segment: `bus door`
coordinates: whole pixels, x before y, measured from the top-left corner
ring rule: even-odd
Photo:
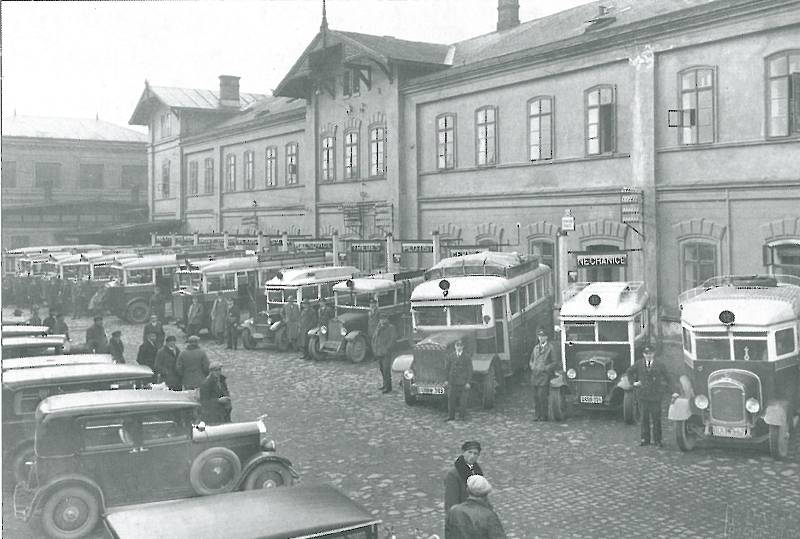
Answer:
[[[508,336],[506,314],[506,308],[505,295],[492,298],[493,313],[495,325],[495,333],[497,352],[499,354],[503,353],[507,350],[508,344],[507,340]]]

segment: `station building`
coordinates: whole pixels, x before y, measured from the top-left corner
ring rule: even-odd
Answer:
[[[180,219],[186,231],[284,231],[316,237],[368,238],[429,239],[432,234],[467,245],[538,254],[556,270],[558,292],[571,280],[645,280],[654,306],[653,317],[669,332],[679,315],[678,294],[713,275],[773,272],[800,275],[800,6],[797,0],[650,0],[594,2],[528,22],[520,22],[517,0],[498,0],[497,31],[453,44],[426,43],[331,29],[324,13],[320,29],[271,96],[239,93],[239,78],[222,75],[218,91],[145,87],[130,123],[150,126],[148,193],[152,219]],[[407,253],[399,261],[403,267],[427,262],[423,256]]]

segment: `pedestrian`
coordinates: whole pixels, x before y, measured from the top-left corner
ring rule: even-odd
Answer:
[[[451,507],[447,514],[445,529],[445,539],[505,539],[506,535],[498,516],[489,502],[488,496],[492,489],[490,483],[483,476],[472,476],[467,481],[467,488],[468,496],[465,501]]]
[[[47,333],[50,334],[54,334],[53,330],[56,321],[55,312],[52,308],[48,308],[48,316],[43,320],[42,324],[48,328]]]
[[[187,334],[189,337],[198,335],[201,327],[202,327],[204,319],[204,312],[203,305],[199,302],[199,298],[193,297],[188,313],[187,320]]]
[[[445,421],[451,421],[455,420],[457,411],[462,420],[466,420],[467,406],[470,384],[473,373],[472,359],[465,351],[463,340],[459,339],[454,344],[454,353],[447,358],[446,366],[447,370],[448,396],[448,415]]]
[[[149,333],[155,334],[156,338],[155,343],[158,349],[163,346],[165,335],[162,322],[161,322],[156,314],[151,314],[149,322],[143,327],[143,332],[142,343],[147,342]]]
[[[191,335],[188,340],[188,344],[186,349],[179,353],[176,363],[176,371],[180,376],[183,389],[195,389],[199,387],[208,375],[209,371],[209,360],[204,350],[199,347],[200,338],[196,335]]]
[[[226,381],[226,377],[221,373],[222,367],[220,363],[214,363],[209,366],[209,373],[201,384],[199,389],[200,413],[200,419],[209,425],[227,423],[231,421],[231,413],[232,407],[229,390]]]
[[[103,324],[103,317],[98,315],[94,317],[92,325],[87,328],[86,333],[86,348],[91,353],[106,353],[108,346],[108,341]]]
[[[379,388],[384,394],[392,392],[391,366],[391,362],[393,358],[393,350],[396,340],[396,332],[395,328],[386,317],[381,317],[379,321],[371,342],[372,351],[373,355],[377,361],[382,377],[382,386]]]
[[[369,302],[368,321],[368,335],[371,340],[374,334],[378,324],[381,314],[378,305],[377,299],[374,297],[372,297]]]
[[[64,319],[64,313],[57,313],[55,322],[52,330],[52,334],[60,335],[64,335],[68,341],[71,340],[69,334],[69,330],[67,325]]]
[[[475,475],[482,476],[483,471],[478,462],[481,451],[481,444],[477,441],[465,441],[461,447],[461,453],[445,476],[444,480],[445,492],[444,501],[446,514],[452,506],[466,501],[467,497],[467,491],[466,486],[468,478]]]
[[[529,366],[531,370],[531,385],[533,386],[535,411],[534,416],[534,421],[548,421],[548,407],[549,383],[558,367],[553,348],[549,341],[547,333],[540,327],[537,331],[538,344],[534,348],[531,353],[529,361]]]
[[[218,291],[211,308],[211,334],[218,344],[222,345],[225,339],[226,323],[228,306],[222,292]]]
[[[283,319],[285,323],[286,338],[291,348],[296,345],[297,336],[299,329],[300,310],[296,302],[289,299],[283,309]]]
[[[84,316],[85,312],[85,296],[88,295],[87,291],[89,287],[88,281],[84,280],[75,283],[71,290],[72,310],[72,319]]]
[[[317,326],[318,317],[316,312],[309,302],[303,301],[301,306],[301,310],[299,324],[299,331],[298,331],[296,348],[299,350],[301,359],[305,359],[309,356],[307,348],[308,348],[308,332]]]
[[[643,350],[643,357],[634,363],[626,372],[627,377],[632,383],[636,391],[641,415],[641,437],[640,446],[651,445],[651,425],[652,423],[652,441],[656,447],[662,448],[661,404],[665,394],[669,387],[669,377],[665,366],[661,361],[656,361],[654,348],[647,344]]]
[[[146,340],[139,346],[136,360],[138,364],[148,367],[155,372],[155,361],[159,348],[156,343],[156,334],[152,332],[147,334]]]
[[[166,300],[164,295],[159,287],[157,287],[149,299],[149,306],[151,315],[155,314],[160,321],[165,321],[165,312]],[[161,341],[163,344],[163,336]]]
[[[116,330],[111,333],[111,338],[109,341],[108,351],[112,356],[113,361],[116,363],[123,364],[125,363],[124,354],[124,345],[121,339],[121,334],[122,334],[120,330]]]
[[[106,287],[99,287],[96,291],[92,296],[88,304],[88,310],[91,315],[96,316],[102,315],[104,311],[104,306],[106,294]]]
[[[238,342],[240,318],[240,310],[235,301],[230,297],[227,302],[227,308],[225,332],[227,349],[237,350],[238,346]]]
[[[330,320],[335,317],[334,309],[330,305],[327,299],[323,298],[320,302],[319,306],[318,317],[318,324],[321,326],[328,326]]]
[[[166,337],[164,346],[160,348],[156,356],[155,367],[158,382],[165,383],[168,389],[174,391],[182,390],[181,377],[177,370],[177,361],[180,351],[177,346],[175,335],[171,335]]]
[[[35,326],[39,326],[43,325],[42,320],[39,314],[39,309],[37,305],[33,305],[31,309],[31,316],[28,321],[28,325]]]

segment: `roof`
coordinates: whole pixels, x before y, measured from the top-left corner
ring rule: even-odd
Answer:
[[[15,369],[32,368],[38,368],[50,366],[107,363],[113,363],[113,357],[109,354],[62,354],[58,355],[51,355],[2,359],[2,371]]]
[[[287,269],[280,274],[267,281],[266,286],[274,287],[293,286],[298,286],[328,281],[341,281],[352,277],[360,272],[358,268],[350,266],[311,266],[313,267]]]
[[[331,34],[347,37],[370,51],[373,51],[387,59],[403,61],[437,64],[446,64],[446,60],[450,46],[445,44],[398,39],[392,36],[379,36],[353,32],[337,31],[333,30]]]
[[[145,504],[110,510],[105,518],[108,525],[120,539],[147,537],[153,539],[193,539],[197,537],[224,536],[228,539],[279,539],[311,537],[321,534],[379,524],[380,520],[374,517],[364,508],[330,485],[301,485],[293,487],[255,490]]]
[[[306,105],[305,101],[300,99],[274,96],[265,96],[252,104],[243,112],[214,126],[211,131],[215,131],[238,125],[263,118],[282,113],[294,111],[305,111]]]
[[[594,283],[582,283],[586,285],[571,297],[563,302],[560,312],[560,317],[581,318],[630,317],[640,312],[647,307],[648,295],[642,282],[596,282]],[[590,303],[591,296],[598,296],[601,302],[594,306]]]
[[[67,384],[76,382],[106,380],[151,379],[153,374],[151,368],[139,364],[92,363],[84,363],[73,365],[62,365],[10,370],[3,372],[3,388],[15,389],[23,387],[60,383]],[[88,402],[87,397],[88,393],[78,393],[77,401]],[[59,395],[65,397],[68,395]]]
[[[148,139],[148,134],[98,119],[57,118],[25,116],[12,116],[3,118],[2,125],[2,137],[9,137],[82,140],[117,142],[132,142],[146,144]]]
[[[199,403],[190,392],[180,392],[161,390],[108,390],[66,394],[52,396],[42,401],[37,412],[37,417],[48,416],[54,417],[80,415],[88,412],[103,413],[111,411],[120,411],[133,412],[151,409],[178,409],[190,407],[199,407]],[[73,366],[68,368],[75,369],[86,367],[96,369],[100,368],[123,367],[133,368],[137,367],[153,376],[149,368],[137,365],[114,364],[108,365]],[[44,368],[19,371],[13,373],[37,372],[45,370]]]
[[[516,285],[513,282],[501,277],[491,276],[466,276],[464,277],[448,277],[447,279],[450,284],[447,297],[443,296],[443,291],[439,286],[439,280],[432,280],[423,282],[414,289],[411,295],[411,302],[426,301],[436,301],[443,304],[464,299],[481,299],[486,298],[507,292]]]
[[[145,269],[157,267],[171,266],[172,265],[177,266],[179,261],[175,254],[161,254],[157,255],[149,255],[133,258],[126,258],[118,261],[117,265],[127,270],[140,269],[144,268]]]
[[[800,318],[800,287],[790,285],[761,288],[753,288],[726,286],[714,287],[686,300],[682,305],[681,321],[693,327],[706,326],[714,326],[725,327],[719,319],[720,313],[725,310],[731,311],[735,316],[735,326],[767,326]]]
[[[12,255],[16,255],[36,253],[47,253],[47,252],[91,250],[102,249],[104,246],[97,244],[81,244],[79,245],[59,245],[37,246],[33,246],[6,250],[4,254]]]
[[[39,346],[43,347],[60,346],[64,346],[67,341],[66,337],[63,335],[48,335],[44,336],[20,336],[2,337],[2,348],[6,349]]]
[[[403,287],[403,282],[397,282],[387,279],[365,278],[356,278],[346,280],[348,281],[336,283],[333,287],[334,292],[347,292],[351,290],[349,283],[352,283],[352,291],[357,293],[383,291],[391,290]]]
[[[148,125],[153,102],[158,102],[164,106],[172,108],[225,112],[229,113],[244,110],[256,101],[265,98],[264,94],[240,93],[239,98],[240,105],[238,109],[220,106],[218,90],[213,90],[158,86],[152,86],[145,82],[145,87],[140,97],[129,123],[136,125]]]
[[[48,326],[38,325],[2,325],[2,337],[27,336],[42,335],[46,335],[50,329]]]

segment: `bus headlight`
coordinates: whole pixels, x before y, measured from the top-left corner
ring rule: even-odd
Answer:
[[[415,375],[413,370],[411,369],[406,369],[408,370],[404,371],[403,376],[406,380],[412,381],[414,379]]]
[[[323,326],[320,327],[320,332],[322,335],[326,335],[328,331],[327,327],[323,325]]]
[[[753,398],[749,398],[745,403],[745,407],[748,412],[754,414],[760,412],[760,403],[757,399]]]
[[[346,336],[348,332],[346,328],[343,326],[340,330],[340,334],[343,338],[344,337]]]
[[[607,372],[607,378],[612,381],[616,379],[617,377],[617,372],[613,369],[609,369]]]
[[[266,323],[269,325],[271,325],[273,322],[271,317],[268,317]]]
[[[695,396],[694,401],[695,406],[700,410],[704,410],[708,408],[709,402],[708,397],[702,394],[698,394],[700,395]]]
[[[577,375],[575,369],[571,368],[569,369],[568,369],[566,373],[568,378],[571,379],[575,379]]]

